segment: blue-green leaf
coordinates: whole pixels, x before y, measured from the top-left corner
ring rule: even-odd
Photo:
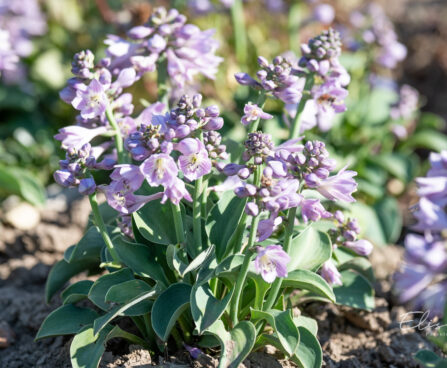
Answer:
[[[179,317],[188,306],[190,302],[190,297],[192,288],[190,285],[182,283],[178,283],[172,285],[163,292],[156,300],[153,305],[151,316],[152,326],[155,332],[162,341],[167,341],[170,333],[176,322]]]
[[[191,312],[199,334],[200,334],[218,320],[225,310],[231,299],[234,289],[230,290],[225,297],[221,300],[216,299],[213,294],[207,283],[200,285],[194,285],[191,294]]]
[[[319,342],[314,334],[304,327],[298,327],[300,335],[300,343],[297,350],[296,354],[292,357],[292,361],[293,361],[301,368],[321,368],[323,355],[321,347]]]
[[[82,280],[78,282],[69,286],[61,293],[61,297],[63,301],[63,304],[72,304],[87,298],[91,287],[93,285],[93,281],[89,280]]]
[[[334,292],[337,300],[337,304],[350,306],[350,307],[368,310],[374,309],[375,302],[374,301],[374,290],[370,283],[362,276],[354,272],[346,270],[341,272],[343,285],[334,287]]]
[[[324,297],[330,300],[335,303],[335,296],[333,291],[330,285],[320,276],[314,272],[306,270],[295,270],[288,273],[287,277],[283,279],[282,287],[288,287],[296,289],[308,290],[314,293]]]
[[[52,336],[76,334],[79,331],[85,326],[91,324],[98,315],[95,311],[85,308],[81,308],[71,304],[70,304],[59,307],[48,315],[42,324],[36,336],[36,340]]]
[[[217,320],[214,324],[209,327],[204,333],[209,334],[217,338],[221,346],[221,353],[219,367],[233,368],[237,368],[249,354],[254,346],[256,337],[256,330],[253,324],[248,321],[240,321],[229,333],[225,328],[223,323],[221,320]]]
[[[295,325],[291,310],[281,311],[272,309],[267,311],[256,310],[252,309],[251,312],[251,320],[259,320],[263,319],[267,321],[273,329],[284,351],[291,357],[297,351],[300,340],[300,335],[298,329]]]

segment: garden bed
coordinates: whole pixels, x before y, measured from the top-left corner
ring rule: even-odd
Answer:
[[[67,195],[62,193],[49,200],[45,209],[41,211],[41,222],[34,230],[22,231],[6,226],[1,230],[0,241],[0,337],[0,344],[10,345],[0,350],[0,368],[52,367],[70,367],[69,354],[70,338],[60,337],[34,342],[34,337],[41,323],[48,313],[61,303],[56,297],[49,306],[44,303],[45,281],[52,264],[61,258],[64,250],[80,238],[89,213],[88,200],[71,200],[68,210],[61,206]],[[373,266],[380,266],[377,276],[379,280],[376,286],[376,307],[372,314],[343,307],[314,303],[307,306],[303,312],[318,319],[320,340],[324,353],[324,359],[327,367],[419,367],[411,356],[421,348],[435,349],[423,335],[413,330],[402,331],[399,324],[400,316],[407,311],[404,307],[396,305],[392,297],[390,277],[397,267],[402,255],[403,248],[391,247],[376,249],[372,257]],[[176,353],[169,351],[168,357],[151,357],[147,351],[134,346],[129,346],[121,340],[113,340],[108,345],[100,367],[142,367],[157,365],[161,367],[177,366],[217,367],[217,359],[203,354],[196,362],[191,359],[186,351]],[[275,350],[268,347],[265,352],[252,353],[244,363],[246,367],[282,367],[293,366],[289,362],[275,358]]]

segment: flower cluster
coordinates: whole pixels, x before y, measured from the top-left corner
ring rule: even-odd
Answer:
[[[257,241],[267,240],[283,221],[283,212],[292,208],[300,208],[303,222],[316,221],[333,216],[326,210],[319,199],[306,198],[300,193],[304,188],[313,189],[317,191],[328,199],[334,201],[340,200],[350,202],[355,201],[351,194],[358,188],[353,178],[357,173],[343,169],[335,175],[330,176],[330,172],[335,169],[335,160],[331,159],[323,143],[318,141],[309,141],[301,145],[296,139],[288,141],[279,146],[275,147],[269,135],[261,132],[249,133],[245,145],[246,149],[243,155],[246,164],[227,164],[222,171],[228,176],[233,176],[238,178],[233,186],[236,195],[242,198],[249,198],[246,208],[246,213],[251,216],[263,216],[259,223],[257,231]],[[258,185],[251,179],[260,164],[264,165]],[[355,232],[354,235],[346,239],[344,246],[357,247]],[[351,226],[355,222],[349,222],[347,226]]]
[[[411,301],[416,308],[423,308],[429,312],[431,316],[443,316],[447,292],[447,283],[443,279],[447,271],[447,251],[444,231],[447,227],[447,214],[445,210],[447,203],[447,150],[440,153],[431,153],[430,158],[431,167],[426,177],[417,178],[419,201],[415,209],[414,215],[417,221],[413,228],[422,234],[413,233],[406,236],[405,241],[405,261],[401,271],[395,277],[395,287],[401,302]]]
[[[205,14],[218,11],[219,7],[225,9],[231,8],[233,4],[234,0],[220,0],[216,2],[219,4],[215,4],[210,0],[189,0],[188,2],[188,6],[194,13],[202,15]]]
[[[305,79],[297,76],[294,71],[295,61],[288,57],[278,56],[273,59],[273,63],[270,64],[264,57],[260,56],[258,58],[258,62],[260,69],[256,74],[259,80],[259,82],[246,73],[236,73],[235,77],[238,83],[242,85],[246,85],[262,91],[268,95],[281,100],[287,104],[297,104],[301,99],[305,83]]]
[[[352,49],[358,49],[363,44],[376,46],[376,52],[375,59],[378,64],[387,69],[394,69],[398,63],[405,59],[407,52],[406,47],[398,41],[397,35],[391,22],[380,5],[376,3],[369,3],[364,10],[352,12],[350,19],[351,23],[356,30],[356,34],[352,36],[354,40],[348,43]]]
[[[181,199],[192,200],[183,180],[178,177],[180,173],[188,181],[194,181],[210,172],[213,164],[212,159],[226,158],[225,146],[221,144],[221,136],[215,131],[223,126],[223,120],[219,115],[219,108],[213,105],[206,108],[201,108],[202,95],[196,95],[191,98],[185,94],[179,101],[176,107],[164,115],[153,115],[151,120],[137,127],[135,131],[129,135],[125,142],[125,146],[135,161],[143,161],[139,166],[127,164],[117,166],[111,176],[112,181],[109,186],[103,187],[109,205],[123,214],[127,214],[135,211],[150,200],[161,198],[163,204],[168,198],[175,204],[179,203]],[[140,188],[144,180],[152,187],[164,186],[163,192],[148,196],[138,196],[134,193]],[[207,137],[202,140],[198,138],[201,134]]]
[[[19,62],[19,58],[28,57],[33,51],[32,37],[43,35],[47,29],[47,24],[44,16],[40,9],[38,1],[34,0],[12,0],[8,1],[3,1],[0,7],[0,36],[1,40],[0,53],[0,71],[4,71],[8,81],[17,81],[17,77],[20,77],[24,73],[17,73],[18,68],[22,67]],[[13,74],[8,72],[14,71]]]
[[[213,38],[214,30],[201,31],[197,26],[186,23],[186,17],[174,9],[168,11],[161,7],[155,9],[148,22],[143,25],[134,27],[127,32],[127,39],[112,35],[105,42],[108,46],[106,51],[110,62],[110,70],[116,75],[121,69],[131,67],[135,69],[136,74],[140,76],[146,72],[155,70],[156,63],[167,59],[167,72],[173,85],[177,88],[183,88],[186,83],[191,83],[195,75],[201,74],[213,80],[218,66],[223,59],[215,55],[219,43]]]

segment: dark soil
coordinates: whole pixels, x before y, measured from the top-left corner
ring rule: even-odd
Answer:
[[[35,229],[25,232],[4,225],[0,233],[0,347],[0,368],[23,368],[34,367],[49,368],[70,367],[69,356],[70,338],[60,337],[34,342],[34,337],[42,321],[48,313],[59,305],[60,301],[56,299],[46,306],[44,299],[44,284],[51,265],[62,257],[63,251],[80,238],[88,216],[89,209],[88,202],[84,200],[71,201],[68,210],[62,205],[68,196],[62,193],[48,201],[47,207],[41,213],[41,222]],[[376,309],[371,313],[316,303],[306,306],[303,313],[315,317],[319,323],[319,338],[323,347],[325,367],[395,367],[410,368],[419,366],[411,356],[421,348],[433,348],[425,337],[413,330],[402,331],[399,327],[399,316],[405,313],[405,309],[394,304],[390,291],[390,276],[397,267],[402,251],[397,247],[388,247],[377,250],[372,258],[377,270],[377,275],[380,280],[377,285]],[[217,367],[217,360],[205,354],[196,361],[192,361],[187,352],[180,352],[167,361],[161,357],[151,357],[148,352],[115,339],[108,345],[101,366],[109,368],[128,367],[147,367],[156,365],[160,367]],[[259,367],[286,367],[294,365],[279,358],[272,347],[267,347],[265,351],[252,354],[244,363],[246,368]]]

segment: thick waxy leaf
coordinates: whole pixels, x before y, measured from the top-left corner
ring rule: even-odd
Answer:
[[[405,149],[411,149],[416,147],[425,148],[430,150],[439,152],[447,149],[447,137],[437,131],[431,130],[425,130],[418,132],[414,133],[403,143],[402,148]]]
[[[89,299],[96,305],[100,308],[106,311],[110,309],[110,304],[106,303],[105,298],[107,293],[112,286],[128,281],[135,279],[132,272],[129,268],[124,268],[124,269],[111,273],[103,275],[97,280],[95,282],[91,288],[89,294]]]
[[[340,272],[346,270],[350,269],[355,271],[367,279],[372,285],[376,282],[375,278],[371,263],[366,258],[362,257],[356,257],[341,264],[337,267]]]
[[[167,341],[170,333],[176,322],[179,317],[188,306],[190,302],[190,297],[192,288],[190,285],[182,283],[178,283],[172,285],[163,292],[156,300],[153,305],[151,315],[152,327],[161,340]]]
[[[372,241],[376,245],[386,245],[387,243],[386,235],[375,210],[365,204],[357,202],[350,205],[350,209],[352,213],[352,217],[357,219],[359,223],[361,229],[365,229],[364,237]]]
[[[288,287],[296,289],[308,290],[312,292],[327,298],[335,303],[335,296],[333,291],[331,287],[322,277],[315,273],[311,271],[305,270],[295,270],[288,273],[287,277],[283,279],[282,286],[286,288]]]
[[[0,192],[7,195],[12,194],[18,195],[33,205],[39,206],[45,203],[45,199],[46,197],[44,188],[38,179],[29,172],[18,167],[7,167],[0,164]]]
[[[334,292],[336,296],[337,304],[345,305],[356,308],[368,310],[372,310],[374,307],[374,292],[371,285],[363,276],[351,271],[341,271],[343,285],[334,287]]]
[[[322,358],[323,356],[321,347],[318,340],[314,334],[304,327],[298,327],[300,335],[300,343],[296,352],[292,359],[300,368],[320,368],[322,364]]]
[[[176,245],[170,244],[167,249],[166,252],[166,257],[168,265],[171,269],[176,271],[181,275],[183,275],[188,265],[187,265],[185,257],[181,257],[181,254],[182,250],[178,249]]]
[[[308,226],[297,236],[292,241],[291,248],[289,253],[291,260],[288,265],[288,270],[292,271],[296,269],[302,269],[313,270],[317,269],[327,260],[331,257],[332,251],[332,246],[330,240],[326,234],[315,230],[312,226]]]
[[[446,368],[447,366],[447,360],[443,359],[433,352],[429,350],[420,350],[414,355],[415,359],[422,363],[426,368]]]
[[[135,298],[145,293],[147,293],[153,290],[153,288],[145,282],[137,279],[124,282],[117,285],[112,286],[108,291],[105,297],[105,301],[108,303],[125,304],[129,303]],[[145,300],[125,310],[122,314],[128,316],[137,316],[142,315],[150,311],[153,303],[151,300]]]
[[[374,208],[377,214],[377,216],[380,222],[386,239],[388,243],[393,243],[397,241],[401,233],[402,227],[402,218],[401,213],[399,209],[397,200],[392,197],[385,197],[374,205]]]
[[[203,333],[212,335],[219,340],[221,347],[221,355],[219,364],[219,368],[237,368],[249,354],[254,346],[256,335],[256,330],[253,324],[248,321],[239,322],[230,332],[226,331],[223,323],[221,320],[218,320]]]
[[[186,268],[181,275],[182,276],[183,276],[192,271],[197,269],[202,265],[204,261],[214,254],[214,245],[211,246],[200,253],[197,257],[193,259],[189,265]]]
[[[76,261],[90,258],[100,260],[100,256],[102,248],[105,247],[104,241],[96,226],[91,226],[86,232],[79,242],[73,247],[71,247],[65,252],[64,257],[65,260],[70,263]]]
[[[216,299],[212,293],[207,283],[199,286],[195,285],[192,290],[191,295],[191,312],[199,334],[200,334],[218,320],[225,310],[231,299],[234,289],[231,289],[225,297],[221,300]]]
[[[63,304],[71,304],[87,298],[91,287],[93,285],[93,281],[89,280],[83,280],[71,285],[62,292],[61,296],[63,300]]]
[[[67,304],[60,307],[49,314],[42,324],[37,334],[36,339],[54,336],[75,334],[85,326],[90,324],[99,316],[96,312],[90,309],[77,307],[71,304]]]
[[[150,278],[162,284],[169,284],[168,280],[167,280],[163,269],[161,265],[161,260],[154,247],[136,243],[127,242],[121,237],[115,237],[113,241],[116,250],[121,261],[125,264],[137,274],[141,276]]]
[[[133,218],[136,226],[140,234],[146,239],[153,243],[169,245],[170,244],[177,244],[174,221],[170,206],[161,204],[159,200],[148,203],[141,209],[133,214]]]
[[[250,278],[253,282],[255,286],[255,294],[254,309],[262,309],[262,306],[264,302],[265,296],[268,290],[270,289],[271,285],[263,280],[261,276],[252,272],[248,274]]]
[[[107,328],[103,329],[100,334],[95,336],[92,327],[87,327],[82,331],[80,332],[74,337],[70,347],[70,355],[72,366],[74,368],[97,368],[105,349],[105,345],[108,339],[108,335],[112,332],[113,327],[109,325]]]
[[[297,350],[300,342],[300,337],[298,329],[294,323],[291,310],[281,311],[272,309],[267,311],[256,310],[252,309],[251,314],[251,318],[254,320],[259,320],[263,319],[267,321],[273,329],[284,351],[291,357]]]
[[[130,301],[125,304],[121,306],[114,307],[111,311],[100,317],[94,320],[94,333],[95,335],[99,332],[111,321],[116,317],[122,314],[128,310],[132,308],[136,309],[137,305],[142,304],[141,313],[134,312],[132,315],[139,315],[147,313],[150,311],[152,305],[152,301],[149,303],[145,303],[151,298],[155,296],[156,292],[154,289],[148,292],[144,292]]]
[[[82,272],[83,271],[96,268],[100,264],[97,262],[92,260],[78,261],[70,263],[66,262],[65,260],[61,260],[54,265],[51,270],[48,276],[45,289],[46,301],[48,303],[57,291],[63,287],[72,277]]]
[[[294,317],[293,320],[294,322],[297,327],[303,327],[310,331],[314,336],[317,336],[318,330],[318,325],[315,319],[300,315],[302,316]]]
[[[247,200],[236,197],[232,191],[229,191],[224,193],[220,199],[211,210],[206,225],[206,229],[210,242],[216,246],[216,255],[218,260],[221,260],[230,250],[228,248],[228,244],[232,236],[236,230],[244,211]]]

